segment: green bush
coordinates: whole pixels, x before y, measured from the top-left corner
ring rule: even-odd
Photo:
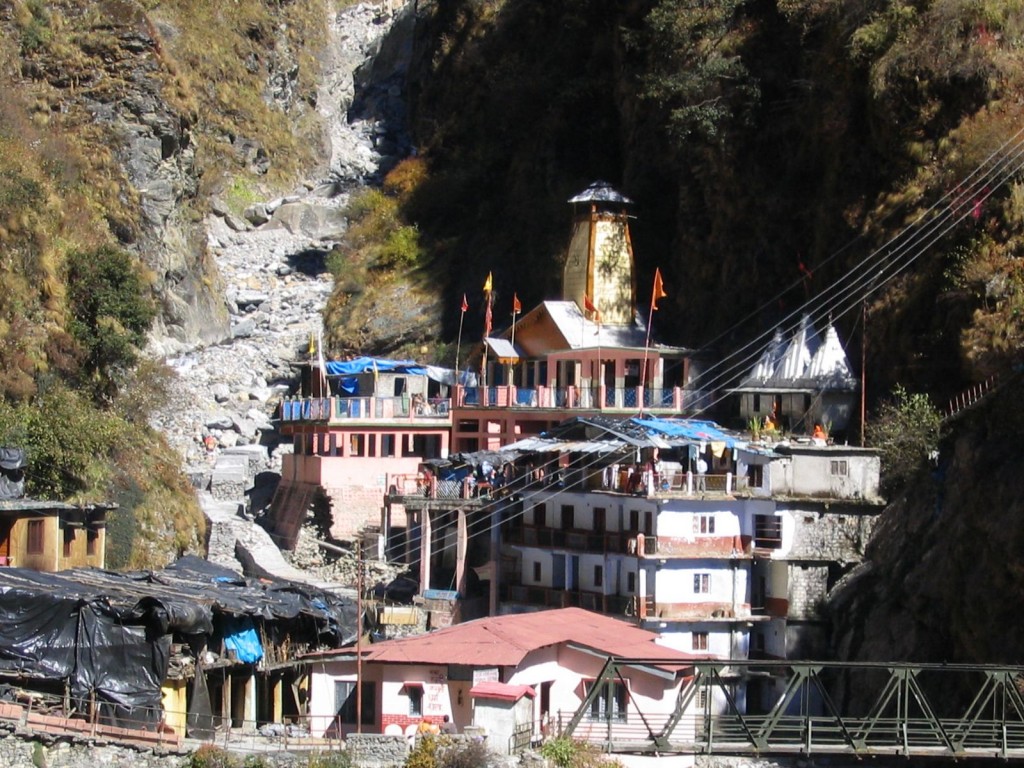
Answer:
[[[472,738],[466,738],[453,741],[450,745],[443,748],[440,753],[439,764],[440,768],[485,768],[493,764],[495,755],[487,749],[486,745],[482,739]]]
[[[225,750],[211,744],[204,744],[191,754],[182,765],[182,768],[239,768],[236,759]]]
[[[575,740],[569,737],[561,736],[546,741],[540,748],[541,755],[554,764],[558,768],[608,768],[612,766],[622,766],[621,762],[605,755],[596,747],[585,742]]]
[[[306,768],[351,768],[352,763],[351,758],[348,752],[343,750],[336,750],[332,751],[314,752],[307,756],[306,764]]]
[[[890,492],[901,487],[920,469],[924,462],[937,447],[942,415],[934,408],[926,395],[909,393],[899,384],[893,389],[891,400],[882,404],[873,420],[867,424],[866,435],[869,445],[878,448],[880,452],[883,488]]]
[[[116,374],[121,370],[131,368],[137,362],[137,351],[144,344],[146,335],[156,314],[156,307],[135,261],[127,252],[105,245],[94,251],[73,253],[69,256],[67,281],[70,314],[69,330],[85,351],[84,369],[99,381],[99,395],[111,396]]]

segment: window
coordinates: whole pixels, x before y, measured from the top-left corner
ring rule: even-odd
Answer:
[[[406,684],[405,689],[409,699],[409,715],[418,717],[423,715],[423,690],[422,686]]]
[[[697,651],[707,651],[709,642],[709,632],[692,632],[692,650]]]
[[[540,584],[542,576],[542,568],[540,562],[533,562],[533,581]]]
[[[760,488],[764,486],[763,478],[763,465],[749,465],[747,470],[748,486]]]
[[[381,436],[381,457],[396,457],[396,437],[392,434],[385,434]]]
[[[599,690],[591,703],[589,715],[591,720],[616,720],[620,722],[626,722],[628,694],[625,684],[616,681],[612,683],[602,682]],[[586,684],[587,695],[596,683],[589,680]]]
[[[561,510],[561,522],[563,530],[571,530],[575,528],[574,513],[574,507],[571,505],[562,505]]]
[[[356,682],[335,681],[335,708],[341,724],[348,725],[356,725],[357,709]],[[361,716],[363,725],[374,725],[376,706],[375,697],[376,688],[374,682],[362,682]]]
[[[68,558],[72,556],[72,547],[75,536],[75,529],[69,526],[63,529],[63,557]]]
[[[42,554],[44,550],[44,520],[30,520],[27,524],[27,543],[26,552],[31,555],[36,554]]]
[[[694,594],[705,594],[710,593],[710,573],[698,573],[694,575]]]
[[[602,507],[596,507],[593,511],[594,521],[593,530],[597,532],[604,532],[606,528],[606,509]]]
[[[635,593],[636,589],[636,573],[631,571],[632,572],[627,572],[627,591],[631,593]]]
[[[538,505],[533,508],[533,525],[536,527],[546,527],[546,508],[542,505]]]
[[[93,556],[97,554],[97,547],[99,536],[99,529],[90,526],[87,531],[87,556]]]
[[[697,515],[694,519],[694,532],[702,534],[715,534],[715,515]]]
[[[781,546],[781,518],[777,516],[757,514],[754,520],[754,545],[759,548],[772,549],[779,549]]]
[[[350,434],[350,445],[349,456],[360,457],[365,455],[365,435],[361,434]]]
[[[830,465],[830,473],[834,476],[848,476],[848,464],[847,460],[831,460]]]
[[[634,533],[638,533],[640,529],[639,526],[639,510],[629,510],[629,530]]]
[[[594,565],[594,584],[595,588],[599,588],[603,587],[603,565]]]

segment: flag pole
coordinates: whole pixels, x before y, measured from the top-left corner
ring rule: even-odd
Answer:
[[[455,377],[455,383],[456,385],[460,384],[459,371],[459,356],[461,345],[461,339],[465,314],[468,308],[465,294],[464,293],[462,304],[460,308],[460,322],[455,353],[455,362],[454,367],[456,376]]]
[[[492,305],[492,273],[489,272],[484,285],[484,290],[486,299],[485,316],[485,324],[483,342],[481,377],[482,396],[480,401],[480,405],[487,405],[487,387],[488,383],[487,378],[487,345],[486,340],[491,331]]]
[[[651,329],[653,318],[653,313],[657,308],[657,300],[662,297],[666,296],[663,288],[663,284],[660,272],[660,268],[656,268],[648,319],[645,342],[643,366],[641,373],[641,400],[639,404],[640,415],[643,415],[644,405],[643,400],[645,396]]]
[[[516,293],[514,292],[513,297],[512,314],[511,345],[514,352],[516,321],[517,316],[521,310],[521,306]],[[514,373],[515,363],[518,359],[518,356],[511,359],[509,367],[509,386],[514,385]]]

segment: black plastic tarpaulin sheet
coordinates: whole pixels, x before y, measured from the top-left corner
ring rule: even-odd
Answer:
[[[161,686],[167,674],[172,637],[189,638],[208,636],[241,618],[289,622],[301,617],[314,629],[313,645],[338,648],[355,640],[358,623],[354,600],[292,582],[266,582],[250,580],[194,557],[186,557],[160,572],[117,573],[95,569],[77,569],[51,574],[15,568],[0,568],[0,672],[27,678],[63,683],[76,702],[94,704],[104,719],[115,724],[156,725],[160,716]]]

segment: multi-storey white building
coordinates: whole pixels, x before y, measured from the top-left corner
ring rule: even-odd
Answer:
[[[500,576],[491,587],[500,613],[573,605],[630,618],[678,650],[734,659],[812,657],[822,654],[825,626],[819,607],[828,590],[859,559],[881,502],[878,494],[879,460],[873,451],[845,446],[802,444],[753,445],[703,422],[580,419],[545,438],[523,441],[508,448],[530,465],[537,456],[558,457],[558,483],[524,485],[504,503]],[[627,493],[628,474],[608,469],[626,454],[647,468],[641,493]],[[712,467],[702,484],[694,469],[700,458]],[[657,445],[659,463],[651,462]]]

